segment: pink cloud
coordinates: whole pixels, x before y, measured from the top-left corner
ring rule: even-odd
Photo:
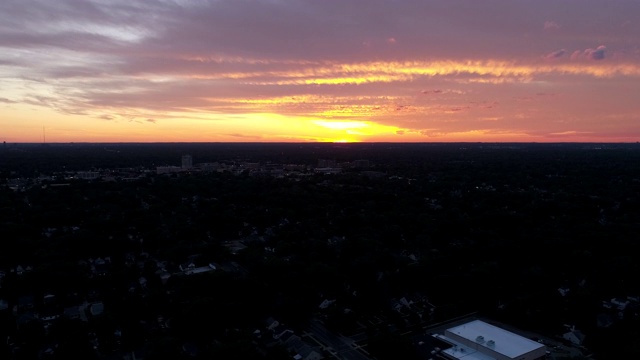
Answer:
[[[251,139],[255,140],[259,140],[263,137],[252,135],[247,135],[239,133],[228,133],[230,134],[225,134],[223,135],[236,138]]]
[[[592,134],[592,132],[578,131],[572,130],[568,130],[570,131],[566,131],[550,133],[547,135],[554,136],[565,136],[569,135],[570,136],[579,135]]]
[[[566,49],[560,49],[547,54],[546,56],[545,54],[545,59],[556,59],[562,57],[567,53]]]
[[[421,94],[427,95],[432,94],[439,94],[443,93],[443,90],[439,89],[436,89],[432,90],[423,90],[422,89]]]
[[[556,22],[552,21],[545,21],[544,26],[544,30],[549,30],[558,29],[561,27]]]

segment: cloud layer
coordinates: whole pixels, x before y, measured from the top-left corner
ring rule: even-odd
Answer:
[[[208,1],[4,0],[0,5],[0,112],[24,114],[19,119],[29,119],[25,109],[49,109],[66,118],[81,140],[81,129],[106,121],[121,123],[123,138],[131,120],[151,128],[167,123],[189,134],[202,133],[198,128],[224,122],[225,132],[235,138],[316,139],[315,126],[327,120],[338,123],[330,130],[350,135],[352,140],[394,140],[403,141],[475,139],[559,139],[620,139],[620,132],[636,137],[640,131],[635,117],[624,117],[638,111],[637,101],[627,94],[640,90],[640,24],[632,14],[640,13],[640,2],[623,0],[612,6],[593,0],[560,2],[549,0],[514,2],[510,1],[382,0],[214,0]],[[245,124],[266,113],[272,124],[283,124],[281,131],[261,121],[262,130]],[[342,127],[338,122],[359,121],[371,130],[367,133]],[[314,125],[290,134],[300,121]],[[560,94],[544,101],[538,93]],[[616,114],[605,127],[599,119]],[[17,120],[5,117],[5,126]]]

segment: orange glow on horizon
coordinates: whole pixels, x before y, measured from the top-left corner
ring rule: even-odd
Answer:
[[[97,120],[78,115],[64,115],[51,110],[40,110],[33,113],[44,120],[37,125],[29,125],[24,121],[19,127],[9,123],[25,115],[17,111],[7,118],[0,119],[0,126],[12,130],[6,133],[4,141],[10,142],[29,142],[38,143],[43,141],[43,126],[46,131],[46,142],[51,143],[80,142],[332,142],[338,143],[361,142],[560,142],[585,142],[602,141],[597,133],[584,131],[568,130],[536,135],[520,131],[480,129],[464,131],[428,130],[415,130],[385,125],[370,121],[352,120],[330,120],[318,118],[303,118],[264,113],[254,114],[217,114],[213,117],[208,113],[196,114],[193,118],[179,119],[163,119],[153,123],[141,121],[117,121]],[[610,137],[610,142],[636,142],[632,133],[627,136]],[[87,125],[78,128],[77,123],[83,123]],[[126,134],[122,133],[125,128]]]
[[[47,128],[47,138],[52,142],[129,142],[180,141],[267,142],[289,141],[296,142],[328,142],[397,141],[406,142],[439,141],[579,141],[598,139],[598,134],[588,129],[552,128],[545,133],[535,129],[501,130],[498,124],[495,129],[478,130],[479,124],[469,125],[465,131],[459,130],[455,123],[493,120],[507,123],[516,119],[519,123],[533,124],[533,119],[546,115],[538,108],[529,111],[536,116],[519,117],[527,108],[519,107],[494,109],[490,106],[468,100],[473,91],[460,86],[482,86],[495,88],[512,84],[524,84],[533,88],[545,86],[543,81],[535,81],[536,77],[557,74],[606,78],[617,76],[640,77],[640,65],[624,63],[569,62],[524,64],[515,62],[488,60],[480,61],[449,61],[364,62],[351,64],[300,62],[290,62],[298,67],[290,71],[261,71],[216,74],[213,79],[243,79],[243,84],[261,84],[265,86],[305,86],[305,92],[291,95],[241,97],[237,95],[226,98],[202,96],[202,104],[191,107],[175,105],[171,110],[144,108],[145,102],[122,105],[118,102],[86,103],[62,98],[58,101],[48,99],[40,104],[24,104],[9,102],[1,107],[3,116],[0,123],[6,130],[5,142],[40,142],[42,125]],[[306,86],[340,87],[344,85],[401,82],[407,84],[424,77],[440,77],[448,81],[440,84],[456,84],[458,88],[434,91],[428,96],[420,98],[421,91],[411,94],[391,93],[387,95],[358,93],[335,95],[311,93]],[[148,81],[153,84],[171,84],[186,77],[177,75],[163,77],[150,75]],[[608,136],[613,141],[636,141],[631,131],[627,136]],[[144,93],[144,87],[131,86],[122,88],[134,96],[139,92]],[[52,92],[48,84],[36,84],[43,91]],[[256,66],[269,65],[269,61],[253,61]],[[13,97],[21,96],[17,89]]]

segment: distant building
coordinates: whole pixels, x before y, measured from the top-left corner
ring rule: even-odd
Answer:
[[[433,335],[451,346],[440,351],[439,355],[446,359],[481,360],[534,360],[545,359],[547,350],[545,345],[479,320],[475,320],[447,329],[443,335]]]
[[[260,169],[260,163],[250,162],[244,162],[240,165],[245,169],[250,169],[255,170]]]
[[[202,163],[195,165],[201,170],[207,172],[216,171],[222,168],[221,164],[217,162],[213,163]]]
[[[191,169],[193,166],[193,160],[191,155],[183,155],[182,158],[182,169]]]
[[[87,171],[81,171],[77,173],[77,177],[80,179],[87,180],[92,180],[96,179],[101,175],[97,172]]]
[[[174,173],[180,172],[182,169],[181,167],[173,166],[166,166],[162,167],[157,167],[156,170],[157,174],[161,174]]]
[[[337,163],[335,160],[325,159],[319,159],[318,162],[317,168],[335,168],[337,167]]]
[[[326,174],[337,174],[342,172],[342,170],[341,168],[329,167],[327,168],[316,168],[313,170],[317,173]]]
[[[356,168],[366,168],[370,167],[370,163],[369,160],[356,160],[352,162],[352,166]]]

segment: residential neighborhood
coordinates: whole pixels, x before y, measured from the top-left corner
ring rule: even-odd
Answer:
[[[544,146],[521,149],[447,146],[396,150],[374,147],[317,146],[294,150],[272,146],[262,152],[240,147],[205,155],[206,145],[169,151],[178,154],[144,167],[150,150],[116,160],[92,147],[33,147],[3,149],[0,194],[0,230],[4,235],[0,263],[0,357],[10,359],[213,359],[411,359],[450,358],[502,344],[495,338],[476,343],[477,335],[455,339],[452,329],[475,321],[492,336],[518,336],[524,348],[547,359],[606,359],[611,354],[637,354],[633,340],[638,333],[640,294],[634,275],[638,266],[635,237],[640,218],[638,165],[627,158],[640,155],[634,149],[616,148],[605,151],[574,146],[557,148]],[[176,171],[158,171],[158,166],[176,166]],[[69,150],[79,164],[69,164]],[[160,153],[172,147],[155,145]],[[25,164],[32,157],[38,169]],[[99,162],[116,166],[85,166]]]

